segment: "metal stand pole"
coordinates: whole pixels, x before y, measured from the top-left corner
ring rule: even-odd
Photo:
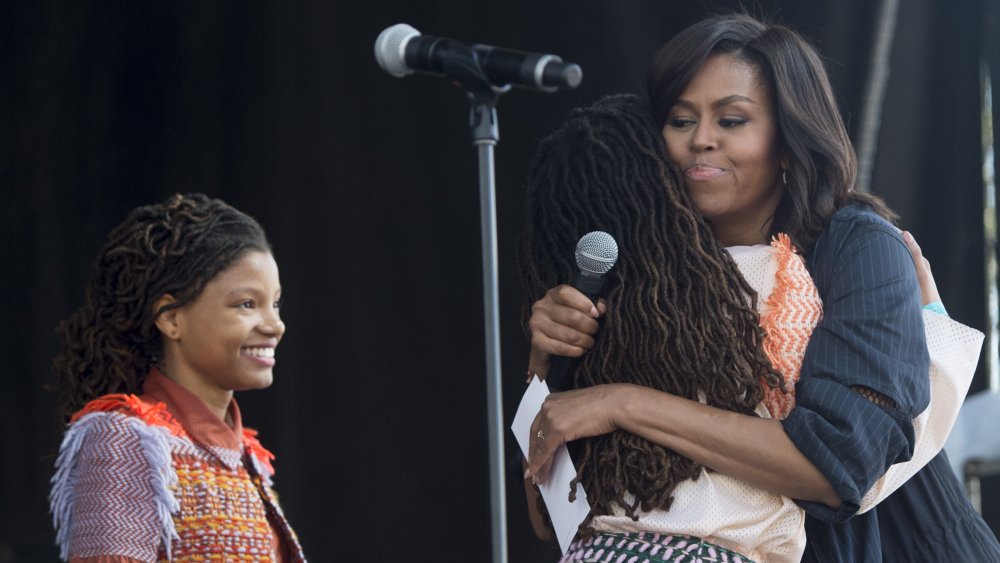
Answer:
[[[465,91],[471,103],[470,124],[472,143],[478,148],[479,172],[486,367],[488,436],[490,471],[493,563],[507,563],[506,494],[504,477],[505,467],[499,327],[498,270],[495,195],[494,149],[499,140],[496,106],[500,96],[510,90],[510,84],[495,85],[484,70],[480,56],[489,56],[494,48],[486,46],[466,46],[460,43],[437,39],[433,44],[438,46],[433,58],[428,51],[420,55],[436,62],[428,72],[446,76]],[[381,66],[397,77],[412,71],[403,63],[402,74],[389,70],[380,54],[387,52],[379,47],[387,33],[402,26],[404,34],[419,33],[404,25],[384,30],[376,42],[377,58]],[[541,60],[562,61],[557,57],[545,55],[534,66],[534,83],[542,89],[552,91],[555,87],[542,87],[543,70],[548,70]],[[581,70],[575,65],[565,65],[558,73],[573,88],[579,83]],[[524,73],[521,67],[513,75],[520,76]]]
[[[499,140],[496,106],[500,96],[511,89],[509,85],[499,87],[492,84],[480,65],[474,50],[458,49],[442,62],[442,71],[464,89],[471,103],[470,130],[473,145],[478,146],[479,168],[485,338],[488,432],[491,496],[492,542],[492,563],[507,563],[506,496],[504,477],[505,464],[499,331],[498,269],[495,200],[494,148]]]
[[[470,120],[473,145],[478,146],[483,279],[483,296],[485,335],[487,403],[491,496],[492,536],[492,559],[494,563],[507,563],[506,494],[504,476],[505,465],[499,327],[497,232],[496,224],[494,150],[499,138],[495,100],[484,100],[470,93],[472,105]]]

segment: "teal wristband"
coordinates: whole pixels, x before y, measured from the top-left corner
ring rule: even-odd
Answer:
[[[923,309],[930,311],[943,316],[949,316],[942,302],[939,300],[927,304],[923,306]]]

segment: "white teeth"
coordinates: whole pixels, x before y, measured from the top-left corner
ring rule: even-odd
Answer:
[[[247,354],[260,357],[270,358],[274,358],[275,349],[270,347],[248,347],[243,349]]]

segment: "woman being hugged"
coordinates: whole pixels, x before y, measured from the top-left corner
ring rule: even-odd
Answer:
[[[259,443],[255,431],[245,428],[232,392],[270,386],[275,348],[286,330],[279,313],[281,291],[278,270],[264,231],[254,219],[219,200],[192,194],[173,196],[160,204],[136,208],[110,234],[96,261],[96,272],[87,289],[86,303],[59,326],[64,349],[54,362],[61,415],[69,422],[56,465],[50,500],[61,558],[73,561],[189,561],[250,556],[259,561],[304,561],[302,550],[271,489],[273,455]]]
[[[785,234],[804,258],[822,303],[822,317],[807,343],[795,392],[795,406],[783,420],[763,418],[693,398],[633,384],[603,383],[548,396],[532,428],[528,474],[544,480],[552,452],[561,443],[622,430],[726,475],[795,501],[806,510],[807,547],[803,559],[826,561],[1000,560],[1000,546],[968,502],[942,453],[874,510],[858,515],[863,496],[891,465],[909,460],[914,446],[913,419],[927,407],[929,362],[921,312],[920,292],[908,244],[890,223],[894,215],[876,198],[854,192],[855,158],[822,64],[812,47],[793,31],[744,16],[724,16],[701,21],[668,42],[655,57],[648,78],[649,98],[657,127],[661,127],[668,159],[683,175],[683,187],[720,245],[733,247],[767,244],[774,237]],[[533,304],[529,325],[532,339],[531,371],[545,374],[550,354],[580,356],[594,345],[599,308],[571,287],[558,285]],[[716,379],[747,368],[734,365],[721,371],[711,364],[691,366],[689,377]]]

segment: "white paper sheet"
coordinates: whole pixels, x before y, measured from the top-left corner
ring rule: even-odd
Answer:
[[[562,443],[553,454],[552,469],[546,482],[540,484],[539,488],[549,513],[560,548],[565,555],[579,527],[590,511],[590,506],[582,485],[577,484],[575,501],[571,503],[568,499],[571,481],[576,478],[576,470],[566,446]],[[521,401],[511,426],[523,454],[530,459],[528,452],[531,425],[547,395],[550,393],[546,383],[534,377],[529,385]]]

